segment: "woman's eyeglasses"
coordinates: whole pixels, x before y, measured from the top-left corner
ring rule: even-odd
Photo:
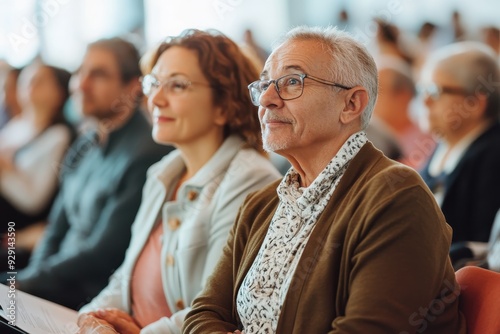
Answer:
[[[157,90],[161,87],[163,93],[167,95],[173,95],[180,94],[184,92],[192,85],[202,85],[210,87],[211,85],[207,83],[190,81],[185,79],[177,78],[171,78],[162,82],[163,81],[158,80],[154,74],[148,74],[141,78],[142,90],[145,95],[149,97]]]

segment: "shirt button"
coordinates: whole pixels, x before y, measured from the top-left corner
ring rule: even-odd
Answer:
[[[168,223],[170,230],[174,231],[178,229],[180,227],[181,223],[181,221],[177,218],[173,218],[169,220]]]
[[[192,190],[190,190],[187,194],[187,198],[189,201],[193,201],[197,198],[198,194],[196,191]]]
[[[179,310],[183,310],[185,307],[185,305],[182,299],[178,299],[176,302],[176,306]]]
[[[173,266],[175,262],[174,257],[170,254],[168,254],[166,260],[167,265],[169,266]]]

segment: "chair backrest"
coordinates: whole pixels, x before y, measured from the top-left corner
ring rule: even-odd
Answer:
[[[460,301],[460,309],[466,318],[468,334],[496,334],[500,333],[500,273],[478,267],[468,266],[461,269],[456,272],[456,278],[461,288]]]

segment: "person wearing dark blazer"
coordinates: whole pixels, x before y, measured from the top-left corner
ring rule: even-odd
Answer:
[[[498,84],[500,75],[494,52],[485,45],[475,42],[462,42],[447,46],[435,52],[424,67],[423,78],[423,91],[428,112],[430,130],[439,140],[438,146],[420,173],[425,182],[433,192],[448,222],[453,229],[452,245],[450,254],[454,263],[463,258],[470,258],[485,255],[492,225],[496,214],[500,207],[500,126],[499,122],[500,96]]]

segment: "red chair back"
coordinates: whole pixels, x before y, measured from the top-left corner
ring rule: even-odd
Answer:
[[[500,274],[492,271],[477,267],[468,266],[461,269],[456,272],[456,278],[461,288],[460,301],[460,309],[466,318],[468,334],[500,334]]]

